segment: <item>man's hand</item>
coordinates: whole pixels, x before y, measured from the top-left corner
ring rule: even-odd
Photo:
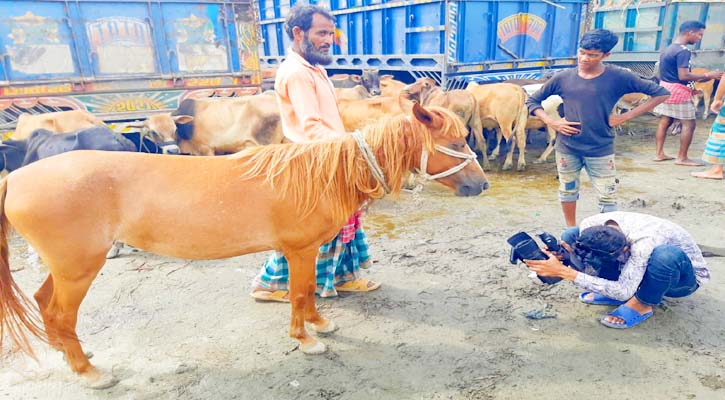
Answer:
[[[707,80],[714,79],[722,80],[724,73],[721,71],[711,71],[704,74],[706,75]]]
[[[570,122],[563,118],[562,119],[545,122],[549,126],[556,131],[564,135],[569,136],[576,135],[582,132],[575,126],[579,126],[582,124],[579,122]]]
[[[524,260],[524,261],[529,269],[538,275],[544,277],[558,277],[573,281],[576,279],[577,271],[564,266],[562,262],[552,253],[546,250],[542,250],[549,258],[546,260]]]
[[[723,100],[721,99],[719,100],[715,100],[711,105],[710,109],[713,113],[718,114],[719,114],[720,110],[723,106]]]
[[[621,125],[625,122],[629,120],[627,113],[622,113],[624,114],[611,114],[609,118],[609,125],[612,127],[616,127]]]

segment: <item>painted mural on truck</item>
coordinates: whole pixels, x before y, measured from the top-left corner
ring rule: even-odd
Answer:
[[[74,67],[70,45],[66,41],[68,36],[60,30],[62,26],[56,20],[29,12],[23,15],[9,18],[10,32],[7,37],[9,42],[6,48],[10,66],[15,71],[26,74],[73,73]]]

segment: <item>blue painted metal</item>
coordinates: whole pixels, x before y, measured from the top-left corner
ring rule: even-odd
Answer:
[[[9,125],[18,112],[51,109],[84,108],[106,116],[136,112],[159,111],[175,108],[180,99],[188,96],[233,95],[257,91],[261,82],[257,50],[259,45],[256,0],[131,0],[121,1],[99,0],[0,0],[0,127]]]
[[[605,0],[597,0],[593,27],[609,29],[619,34],[622,39],[610,57],[610,61],[635,65],[639,64],[643,69],[652,68],[659,57],[659,52],[671,43],[676,36],[681,23],[688,20],[698,20],[705,23],[707,27],[701,42],[693,47],[695,55],[694,63],[699,66],[722,69],[725,64],[725,3],[721,0],[699,1],[683,1],[677,0],[653,2],[645,2],[637,1],[624,7],[620,5],[611,5]]]
[[[328,68],[332,70],[351,70],[367,68],[377,68],[385,72],[407,71],[415,76],[424,75],[433,77],[450,87],[452,81],[499,79],[506,77],[537,76],[545,69],[566,67],[574,64],[580,30],[589,0],[422,0],[330,0],[318,3],[329,6],[341,33],[342,43],[333,47],[334,61]],[[283,23],[290,6],[295,4],[295,0],[257,0],[260,10],[260,25],[264,41],[260,48],[262,67],[274,67],[283,60],[290,42],[283,30]]]

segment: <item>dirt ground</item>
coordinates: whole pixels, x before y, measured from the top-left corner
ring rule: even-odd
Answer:
[[[506,238],[519,230],[560,233],[564,226],[556,194],[555,164],[531,164],[543,149],[543,134],[535,136],[527,154],[530,163],[526,172],[490,172],[492,188],[476,198],[457,198],[440,185],[430,183],[417,198],[409,194],[375,203],[366,219],[375,266],[365,275],[384,284],[375,292],[318,300],[318,307],[340,327],[337,332],[324,338],[329,352],[320,356],[304,356],[288,336],[289,305],[257,303],[248,296],[249,284],[268,254],[262,253],[230,259],[200,262],[164,258],[146,253],[129,253],[108,262],[94,283],[81,309],[77,331],[94,364],[115,374],[121,383],[102,392],[83,388],[59,354],[36,342],[40,364],[23,355],[9,354],[7,343],[0,364],[0,399],[204,399],[560,399],[565,398],[642,399],[725,399],[725,258],[707,258],[714,279],[689,298],[669,301],[646,323],[626,332],[605,328],[597,321],[610,308],[585,305],[576,300],[579,290],[568,281],[548,287],[530,279],[524,266],[509,265]],[[725,247],[725,182],[699,180],[689,177],[690,168],[652,162],[655,120],[649,116],[632,123],[637,135],[617,137],[620,208],[668,218],[686,227],[702,245]],[[46,274],[29,267],[13,274],[27,295],[34,293]],[[587,182],[578,206],[580,218],[596,213],[596,200]],[[11,266],[24,265],[26,244],[16,236],[11,241]],[[700,156],[712,118],[699,125],[691,156]],[[556,317],[532,321],[523,314],[542,309]],[[667,149],[674,156],[679,137],[668,136]]]

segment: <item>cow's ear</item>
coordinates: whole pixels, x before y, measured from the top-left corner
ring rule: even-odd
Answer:
[[[361,82],[361,77],[358,75],[350,75],[350,80],[351,78],[354,82],[359,83]]]
[[[179,115],[177,116],[173,116],[173,119],[176,124],[186,124],[192,122],[194,118],[193,116],[185,115]]]
[[[441,118],[433,113],[427,110],[417,102],[414,102],[412,109],[413,114],[417,120],[426,125],[430,129],[437,130],[443,127],[443,122]]]

